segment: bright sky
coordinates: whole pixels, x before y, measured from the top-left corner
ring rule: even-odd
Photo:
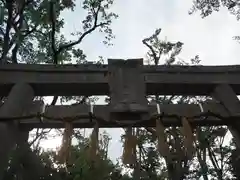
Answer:
[[[114,33],[116,37],[113,41],[114,46],[106,47],[101,43],[104,37],[101,33],[96,32],[85,39],[80,47],[84,50],[88,57],[87,60],[97,60],[99,55],[106,58],[144,58],[147,50],[142,43],[142,39],[152,34],[156,28],[162,28],[161,36],[164,40],[166,36],[169,41],[180,41],[184,43],[183,50],[179,57],[187,61],[196,55],[199,55],[203,65],[217,65],[238,64],[239,60],[240,44],[232,39],[233,36],[240,35],[240,23],[225,9],[220,10],[220,12],[216,13],[205,19],[201,19],[200,14],[188,15],[188,11],[192,5],[192,0],[183,1],[181,0],[153,0],[149,1],[145,0],[115,0],[112,10],[119,15],[119,18],[113,22],[112,27]],[[63,33],[67,36],[81,27],[81,21],[84,16],[83,10],[81,8],[81,0],[76,0],[77,6],[75,12],[66,12],[63,14],[66,24]],[[120,156],[122,152],[121,144],[119,142],[122,130],[114,129],[106,130],[112,137],[109,152],[109,156],[114,160]],[[59,145],[60,140],[51,140],[42,144],[45,147],[52,148]]]

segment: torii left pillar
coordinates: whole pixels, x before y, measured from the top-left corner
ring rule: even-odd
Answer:
[[[14,85],[7,99],[4,103],[0,109],[0,115],[1,117],[16,116],[21,116],[29,107],[32,104],[34,96],[34,92],[31,86],[27,84],[20,83],[15,85]],[[12,122],[0,122],[0,180],[2,180],[3,176],[3,173],[5,169],[8,164],[9,156],[10,152],[16,147],[17,140],[19,133],[17,122],[10,121]]]

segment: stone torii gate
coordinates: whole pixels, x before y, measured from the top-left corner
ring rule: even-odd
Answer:
[[[8,157],[11,150],[17,147],[19,151],[19,156],[24,156],[24,166],[35,172],[33,176],[28,178],[37,179],[43,174],[44,167],[37,155],[32,152],[27,142],[29,131],[35,128],[62,128],[64,120],[72,119],[74,128],[87,128],[92,127],[94,123],[91,119],[96,119],[99,123],[99,127],[126,127],[130,125],[136,127],[154,127],[155,123],[153,118],[157,111],[156,105],[149,105],[146,99],[146,95],[206,95],[214,97],[220,103],[212,103],[210,102],[202,104],[203,112],[198,105],[190,104],[178,104],[160,105],[162,116],[162,121],[165,126],[181,126],[181,121],[178,117],[189,116],[193,117],[192,126],[228,125],[229,128],[239,148],[240,146],[240,126],[239,122],[240,112],[240,104],[237,97],[240,93],[240,66],[145,66],[142,59],[130,59],[128,60],[109,60],[108,65],[85,64],[81,65],[44,65],[8,64],[0,66],[0,97],[7,97],[5,101],[0,108],[0,180],[2,179],[3,173],[2,173],[8,162]],[[109,95],[111,100],[109,105],[97,105],[91,108],[87,105],[64,106],[60,105],[52,106],[45,106],[43,102],[39,101],[33,101],[35,96],[54,96]],[[205,119],[201,120],[204,115]]]

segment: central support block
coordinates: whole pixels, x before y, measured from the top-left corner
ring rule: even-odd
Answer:
[[[122,60],[108,59],[108,70],[109,74],[108,76],[110,92],[110,100],[111,98],[110,105],[111,119],[118,120],[142,120],[143,116],[148,114],[148,103],[146,97],[146,90],[143,73],[142,74],[143,59],[134,59]],[[129,119],[129,116],[133,118]],[[125,117],[128,116],[128,119]]]

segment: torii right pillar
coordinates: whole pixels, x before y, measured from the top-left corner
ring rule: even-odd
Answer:
[[[226,84],[219,84],[214,90],[212,94],[213,97],[221,103],[226,109],[230,116],[235,116],[240,115],[240,102],[236,94],[230,85]],[[240,118],[239,121],[232,124],[228,126],[229,129],[232,134],[234,140],[236,144],[238,149],[240,149]]]

